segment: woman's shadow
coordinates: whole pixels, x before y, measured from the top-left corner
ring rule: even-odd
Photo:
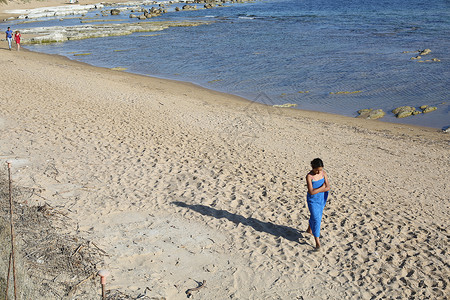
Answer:
[[[171,203],[181,207],[188,208],[204,215],[213,217],[218,219],[225,218],[237,225],[240,223],[246,226],[250,226],[256,230],[261,232],[265,232],[273,235],[277,237],[281,237],[286,239],[292,241],[298,242],[302,244],[308,244],[303,241],[303,235],[297,230],[287,226],[277,225],[270,222],[263,222],[258,220],[254,218],[246,218],[240,215],[234,214],[224,210],[218,210],[208,206],[198,204],[192,205],[184,203],[185,202],[176,201]]]

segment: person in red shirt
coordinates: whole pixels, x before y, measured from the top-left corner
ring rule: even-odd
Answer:
[[[17,47],[17,51],[21,50],[20,49],[20,45],[21,35],[19,31],[16,31],[14,37]]]

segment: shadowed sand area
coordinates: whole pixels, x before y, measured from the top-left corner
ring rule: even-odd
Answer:
[[[200,299],[350,299],[390,298],[443,299],[450,293],[449,282],[449,136],[433,129],[355,119],[335,115],[269,107],[232,96],[200,88],[195,85],[141,76],[89,66],[60,57],[23,51],[8,51],[4,42],[0,48],[1,83],[0,106],[0,154],[3,161],[12,160],[14,184],[39,191],[28,199],[28,205],[47,203],[68,214],[66,232],[93,241],[108,254],[97,266],[112,272],[107,287],[136,297],[144,293],[149,297],[165,297],[169,299],[186,299],[185,291],[205,279],[207,287],[195,296]],[[309,162],[316,157],[322,157],[333,188],[323,216],[321,251],[313,252],[314,240],[304,233],[309,215],[305,202],[306,197],[305,176],[309,169]]]

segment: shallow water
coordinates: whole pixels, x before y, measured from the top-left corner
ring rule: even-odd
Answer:
[[[226,7],[205,10],[177,12],[170,12],[153,20],[212,20],[214,24],[195,27],[180,27],[154,33],[137,33],[127,36],[101,38],[46,45],[26,46],[30,50],[64,55],[68,57],[102,67],[126,67],[128,72],[192,82],[202,86],[270,104],[297,103],[299,108],[355,116],[357,110],[365,108],[382,108],[389,114],[381,120],[442,128],[450,125],[449,113],[450,109],[448,87],[450,83],[450,2],[442,0],[422,1],[414,0],[406,2],[397,0],[385,1],[273,0],[268,1],[233,5]],[[424,104],[438,106],[438,111],[397,120],[390,111],[396,107],[406,105],[418,107]],[[70,19],[65,21],[50,20],[43,22],[18,25],[14,27],[77,25],[80,20]],[[429,48],[433,51],[422,59],[439,58],[440,62],[419,63],[410,59],[418,53],[401,52]],[[116,17],[131,22],[137,21],[127,19],[129,12]],[[86,56],[73,56],[73,52],[92,53]],[[88,16],[96,18],[95,12],[90,12]],[[344,91],[355,93],[331,94]]]

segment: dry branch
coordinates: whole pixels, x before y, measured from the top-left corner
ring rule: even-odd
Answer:
[[[192,292],[197,291],[204,287],[205,287],[206,281],[207,280],[204,280],[200,283],[197,284],[199,285],[195,288],[188,289],[186,292],[187,296],[187,298],[190,298],[192,296]]]
[[[86,278],[77,283],[77,284],[70,288],[69,292],[67,294],[68,297],[71,297],[75,292],[77,288],[85,282],[91,279],[95,278],[96,274],[97,273],[93,273]]]

